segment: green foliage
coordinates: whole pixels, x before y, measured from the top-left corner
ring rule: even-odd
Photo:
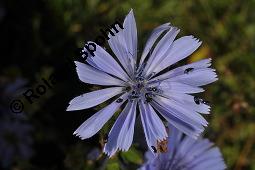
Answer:
[[[128,152],[125,152],[121,153],[122,157],[127,161],[131,163],[137,164],[141,164],[143,162],[142,160],[142,156],[135,148],[131,147]]]

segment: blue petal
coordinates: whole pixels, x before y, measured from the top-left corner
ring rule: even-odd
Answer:
[[[76,97],[69,102],[69,107],[68,105],[67,111],[78,110],[87,109],[102,103],[111,98],[119,94],[123,91],[123,88],[121,87],[111,87],[113,88],[108,88],[91,92],[87,93],[84,94],[77,97]]]
[[[85,83],[101,85],[114,85],[123,86],[124,83],[125,82],[111,76],[104,72],[94,68],[86,64],[75,61],[76,66],[76,70],[80,80],[84,82]]]
[[[175,38],[179,32],[180,30],[174,27],[171,27],[171,28],[158,43],[152,53],[147,63],[145,70],[147,76],[153,72],[155,68],[164,58],[168,56],[168,52],[169,54],[172,50],[172,44]]]
[[[168,140],[169,145],[168,152],[163,154],[160,154],[155,157],[152,157],[139,169],[144,170],[158,169],[181,170],[222,170],[227,169],[223,159],[221,154],[218,148],[213,146],[213,143],[212,143],[206,139],[200,139],[196,140],[188,136],[184,136],[179,130],[170,124],[169,125],[170,134]]]
[[[94,52],[95,57],[90,57],[90,60],[92,60],[94,64],[102,70],[107,73],[115,76],[125,81],[127,81],[130,79],[128,75],[126,73],[112,56],[101,47],[95,43],[90,41],[90,42],[87,43],[92,43],[96,46],[96,50]]]
[[[153,71],[153,72],[157,73],[175,63],[187,57],[193,53],[201,44],[201,42],[200,42],[192,36],[185,36],[178,39],[173,42],[172,47],[170,51],[166,57],[161,61]]]
[[[116,102],[116,100],[109,105],[104,108],[96,113],[83,123],[74,133],[75,135],[80,137],[81,139],[85,139],[89,138],[98,132],[103,126],[112,116],[120,107],[127,99],[128,94],[126,93],[121,96],[121,98],[124,100],[121,102]]]
[[[111,156],[115,155],[114,154],[117,150],[118,149],[126,151],[130,148],[131,145],[133,140],[134,128],[136,116],[136,108],[137,102],[128,102],[128,103],[124,109],[121,113],[116,121],[113,126],[109,134],[108,142],[106,144],[104,148],[104,152],[108,155]]]
[[[129,13],[126,17],[123,24],[124,29],[123,32],[126,43],[127,48],[129,53],[131,53],[134,62],[132,62],[132,67],[134,68],[136,63],[137,57],[137,31],[136,22],[134,16],[133,10],[131,9]]]
[[[193,63],[178,67],[167,72],[161,75],[154,77],[156,78],[151,79],[151,81],[159,80],[163,80],[167,79],[181,75],[185,74],[185,70],[189,68],[193,68],[194,70],[198,69],[207,68],[211,66],[211,58],[207,59],[204,59]]]
[[[199,123],[191,119],[182,113],[174,109],[170,108],[167,107],[169,106],[165,104],[161,102],[161,103],[152,102],[152,106],[157,110],[158,110],[161,115],[170,123],[180,130],[181,131],[190,136],[194,138],[197,138],[204,129],[204,127]]]
[[[110,34],[108,35],[110,39],[108,41],[110,47],[114,53],[116,57],[117,57],[121,64],[130,76],[131,75],[134,73],[134,69],[132,68],[131,61],[132,61],[131,58],[132,57],[130,52],[128,51],[125,40],[122,29],[119,33],[114,36],[113,36]]]
[[[185,74],[181,75],[168,79],[170,81],[175,81],[179,82],[193,86],[201,86],[209,84],[217,80],[218,80],[217,76],[214,69],[208,68],[205,68],[201,69],[197,69],[193,71],[188,74]]]
[[[205,114],[209,114],[210,112],[210,106],[207,105],[203,103],[200,103],[199,105],[194,102],[194,96],[191,96],[191,95],[179,92],[169,91],[164,91],[164,96],[165,96],[170,99],[175,101],[175,102],[179,103],[187,108],[187,109],[195,111],[201,113]]]
[[[195,93],[199,93],[204,91],[204,89],[194,86],[183,83],[171,81],[166,80],[162,82],[161,81],[160,87],[163,91],[163,93],[170,93],[174,92],[179,93],[177,92],[182,93],[186,93],[190,94]]]
[[[152,32],[150,36],[147,41],[142,54],[140,61],[140,65],[142,64],[148,54],[152,48],[152,47],[155,42],[163,32],[171,28],[169,25],[171,23],[168,23],[161,25],[155,28]]]
[[[202,115],[198,113],[191,110],[190,110],[183,105],[179,103],[174,101],[175,100],[170,100],[166,98],[157,96],[155,99],[159,104],[167,106],[167,107],[169,111],[172,110],[172,112],[181,112],[183,116],[183,118],[186,117],[186,118],[194,121],[201,125],[206,126],[208,125],[208,122],[204,119]]]
[[[142,102],[139,103],[140,114],[142,122],[145,135],[146,139],[146,141],[150,150],[153,151],[152,146],[156,147],[157,143],[157,141],[161,141],[165,139],[167,136],[166,130],[164,125],[163,123],[157,115],[155,111],[153,109],[148,103],[145,104]]]

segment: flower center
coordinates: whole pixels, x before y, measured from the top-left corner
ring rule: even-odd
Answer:
[[[149,82],[143,76],[139,75],[137,76],[136,76],[134,80],[133,80],[128,88],[130,93],[129,96],[129,100],[141,99],[145,101],[145,102],[149,102],[152,101],[153,97],[155,97],[155,94],[160,92],[159,88],[155,86],[152,86],[146,82]]]

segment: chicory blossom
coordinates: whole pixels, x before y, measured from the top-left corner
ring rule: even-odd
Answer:
[[[139,170],[223,170],[227,168],[222,157],[220,150],[211,142],[207,139],[198,139],[196,140],[190,137],[185,135],[173,126],[169,125],[170,134],[167,140],[168,140],[168,152],[155,155],[150,151],[146,151],[147,162]]]
[[[194,138],[198,137],[200,133],[204,131],[204,127],[208,124],[201,114],[209,114],[210,108],[207,102],[196,96],[192,96],[191,94],[203,92],[204,90],[201,86],[211,83],[217,80],[217,76],[214,69],[209,68],[211,64],[211,59],[206,59],[169,70],[170,66],[184,59],[190,55],[201,45],[200,41],[192,36],[185,36],[175,40],[176,37],[180,30],[168,23],[161,25],[153,30],[147,42],[141,55],[138,61],[137,52],[137,30],[133,10],[131,10],[125,19],[123,25],[124,29],[114,35],[108,34],[109,38],[108,42],[111,49],[116,57],[112,57],[104,48],[96,44],[96,49],[93,56],[89,56],[86,60],[87,64],[75,61],[77,73],[80,80],[85,83],[96,85],[107,86],[107,88],[90,92],[76,97],[70,101],[67,111],[87,109],[93,107],[113,98],[115,100],[104,108],[96,113],[83,123],[74,133],[82,139],[86,139],[96,134],[104,125],[119,109],[124,108],[118,117],[115,123],[109,133],[107,142],[104,147],[104,152],[111,156],[118,150],[126,151],[130,148],[133,139],[136,116],[140,114],[141,119],[147,143],[150,149],[154,150],[150,147],[155,145],[168,137],[163,121],[158,115],[161,114],[165,120],[186,134]]]

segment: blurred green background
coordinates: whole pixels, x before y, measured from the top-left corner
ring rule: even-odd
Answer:
[[[125,153],[120,153],[109,160],[101,153],[103,136],[110,128],[113,120],[97,135],[87,140],[82,141],[72,135],[73,131],[85,120],[96,112],[97,108],[73,112],[65,112],[69,101],[76,96],[96,88],[90,85],[86,85],[78,80],[74,65],[68,58],[74,58],[80,55],[77,49],[83,46],[83,41],[94,40],[100,33],[99,28],[105,28],[117,19],[122,20],[132,7],[134,11],[138,30],[140,52],[153,28],[162,24],[168,22],[181,29],[179,36],[191,34],[203,41],[202,46],[185,62],[191,62],[210,57],[213,59],[213,66],[217,71],[219,78],[217,82],[206,87],[205,98],[210,101],[212,108],[211,115],[205,116],[210,123],[204,134],[204,136],[215,142],[222,152],[228,168],[232,170],[255,170],[255,55],[255,0],[210,0],[196,0],[192,1],[184,0],[149,0],[125,1],[111,0],[107,1],[91,0],[5,0],[0,2],[0,26],[1,70],[0,74],[1,90],[1,108],[0,125],[8,124],[4,127],[9,130],[9,136],[0,132],[0,169],[23,170],[58,170],[121,169],[136,169],[143,161],[143,154],[146,149],[143,135],[137,135],[130,151]],[[32,104],[24,102],[25,109],[23,113],[17,114],[10,112],[9,105],[11,100],[19,97],[17,91],[23,92],[30,88],[34,88],[42,82],[41,78],[48,79],[53,72],[57,75],[57,83],[42,96]]]

